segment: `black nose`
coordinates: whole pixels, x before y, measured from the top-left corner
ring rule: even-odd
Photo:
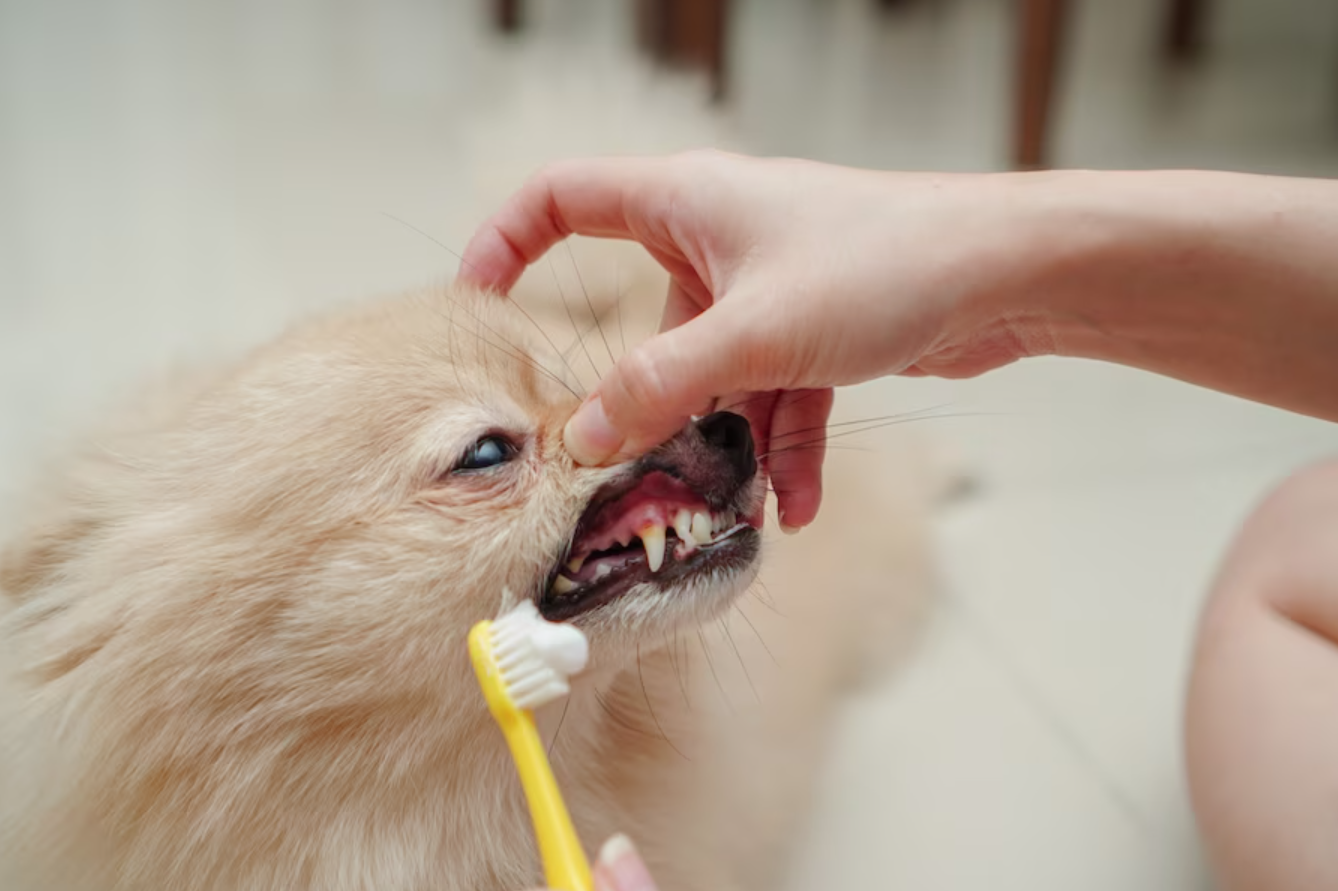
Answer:
[[[725,455],[741,480],[751,479],[757,468],[754,443],[749,422],[743,416],[727,411],[719,411],[703,418],[697,423],[698,429],[706,442],[718,449]]]

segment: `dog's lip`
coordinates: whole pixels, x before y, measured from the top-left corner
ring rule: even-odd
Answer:
[[[663,589],[682,583],[701,572],[727,565],[733,560],[736,568],[755,559],[761,532],[748,522],[740,522],[709,544],[699,546],[683,557],[670,561],[657,573],[651,573],[646,563],[645,552],[641,550],[634,551],[623,564],[605,575],[566,594],[556,594],[551,583],[558,573],[556,569],[536,603],[542,615],[550,621],[567,621],[576,620],[621,598],[640,584],[653,584]]]
[[[577,524],[571,545],[549,573],[537,603],[548,618],[555,621],[589,612],[625,594],[638,584],[650,581],[664,587],[683,581],[729,552],[743,548],[755,554],[761,519],[712,506],[705,496],[667,468],[651,467],[636,475],[609,483],[594,494]],[[698,540],[690,533],[680,539],[672,519],[678,511],[706,514],[712,524],[709,540]],[[642,542],[647,526],[659,526],[664,552],[661,566],[654,572]]]
[[[568,559],[607,549],[616,544],[626,545],[648,525],[670,526],[676,512],[685,510],[691,513],[715,513],[704,497],[681,479],[657,468],[595,494],[579,522],[568,555]]]

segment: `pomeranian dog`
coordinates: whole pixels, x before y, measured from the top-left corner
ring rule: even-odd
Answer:
[[[567,699],[540,709],[539,721],[580,836],[591,849],[617,830],[636,840],[664,891],[765,889],[784,867],[784,849],[804,814],[835,701],[870,655],[892,651],[928,586],[923,524],[934,487],[916,446],[880,456],[876,481],[847,464],[829,473],[825,514],[809,532],[771,548],[764,588],[758,582],[766,476],[747,422],[724,406],[639,460],[611,468],[577,467],[562,449],[561,429],[581,397],[550,341],[508,300],[455,286],[368,304],[304,324],[228,368],[165,389],[63,470],[0,563],[0,887],[8,891],[304,891],[519,891],[542,883],[520,784],[470,668],[465,638],[471,626],[529,597],[549,619],[574,622],[590,636],[592,662]]]

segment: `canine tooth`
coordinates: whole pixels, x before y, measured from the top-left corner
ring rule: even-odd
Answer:
[[[557,575],[552,584],[552,590],[559,595],[565,594],[575,589],[576,585],[573,581],[560,574]]]
[[[580,556],[570,560],[567,565],[567,569],[574,573],[579,572],[585,560],[585,556]]]
[[[672,525],[679,539],[686,544],[691,545],[695,542],[692,532],[692,513],[685,508],[681,508],[676,512]]]
[[[699,512],[694,514],[692,522],[692,535],[697,544],[705,544],[711,541],[712,535],[712,526],[709,514]]]
[[[665,554],[666,538],[666,532],[665,527],[656,524],[643,528],[640,534],[647,557],[649,567],[652,573],[657,572],[663,564]]]

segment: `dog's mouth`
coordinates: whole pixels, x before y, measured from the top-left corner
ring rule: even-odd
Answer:
[[[751,521],[729,508],[715,507],[684,481],[661,470],[652,470],[637,478],[609,484],[595,494],[579,522],[570,550],[551,574],[538,606],[545,617],[553,621],[569,620],[611,603],[644,583],[666,589],[704,572],[727,574],[747,567],[757,557],[759,533]]]

